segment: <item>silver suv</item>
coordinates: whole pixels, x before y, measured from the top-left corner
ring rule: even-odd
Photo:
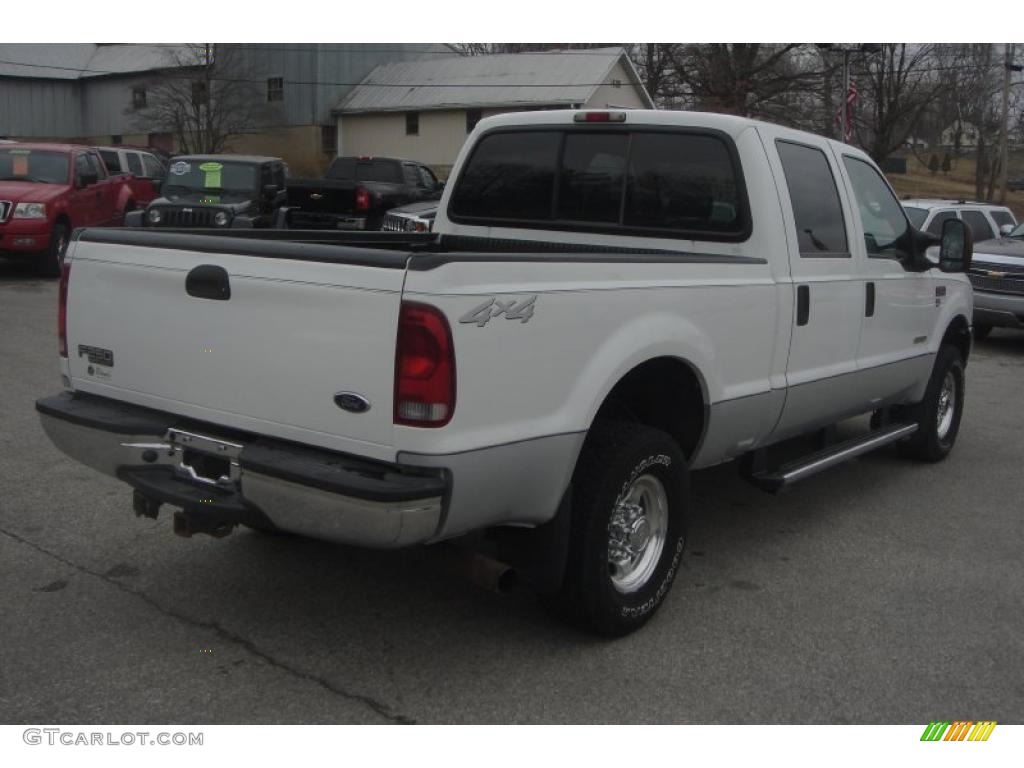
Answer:
[[[919,199],[906,199],[901,202],[914,228],[940,236],[943,224],[947,219],[961,218],[970,229],[975,243],[995,238],[1007,234],[1015,228],[1018,222],[1010,209],[1004,206],[961,200]]]

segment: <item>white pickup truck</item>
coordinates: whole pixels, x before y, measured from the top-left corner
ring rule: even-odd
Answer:
[[[599,633],[619,636],[643,624],[663,601],[679,568],[689,511],[688,472],[735,459],[746,478],[772,491],[877,447],[898,441],[907,454],[929,461],[944,459],[956,439],[964,401],[964,371],[971,345],[970,237],[959,219],[946,222],[941,239],[915,230],[876,165],[862,151],[821,137],[739,117],[660,111],[555,111],[497,116],[480,121],[457,159],[431,234],[86,229],[76,233],[63,266],[59,319],[64,392],[36,403],[47,435],[67,454],[134,487],[135,513],[154,517],[162,503],[176,507],[175,530],[223,535],[239,523],[369,547],[401,547],[471,535],[551,595],[551,603]],[[812,454],[778,463],[772,446],[804,434],[833,435],[832,424],[873,412],[872,431],[844,442],[821,440]]]

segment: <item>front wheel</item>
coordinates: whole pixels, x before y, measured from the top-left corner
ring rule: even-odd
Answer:
[[[940,348],[924,398],[920,403],[903,409],[900,416],[918,424],[918,429],[908,441],[900,444],[903,452],[910,457],[929,462],[936,462],[943,459],[950,453],[957,437],[964,406],[965,380],[963,360],[960,351],[955,347],[947,345]]]
[[[685,542],[686,511],[689,504],[688,470],[684,456],[675,441],[662,431],[634,423],[597,422],[588,435],[574,475],[571,540],[564,585],[556,603],[562,613],[604,636],[622,636],[639,628],[654,614],[668,593],[677,572]]]
[[[68,226],[62,222],[57,222],[51,233],[49,249],[43,253],[38,264],[38,272],[45,277],[59,277],[64,256],[69,240]]]

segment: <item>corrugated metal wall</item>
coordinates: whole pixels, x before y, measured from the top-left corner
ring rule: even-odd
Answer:
[[[346,93],[380,64],[400,60],[436,57],[431,51],[440,51],[442,55],[454,55],[440,44],[290,44],[220,44],[225,53],[235,58],[244,77],[252,79],[253,95],[263,107],[260,123],[265,126],[302,125],[333,124],[332,110]],[[157,126],[142,125],[130,110],[133,86],[152,83],[154,76],[134,74],[63,81],[6,77],[0,77],[0,135],[31,137],[97,137],[105,135],[143,133],[160,130]],[[266,103],[266,79],[279,76],[285,80],[283,102]]]
[[[32,137],[59,137],[80,135],[82,126],[81,102],[77,83],[71,81],[24,79],[20,78],[0,77],[0,135]]]

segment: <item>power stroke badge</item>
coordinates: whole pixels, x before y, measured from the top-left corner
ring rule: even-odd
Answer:
[[[522,323],[526,323],[533,317],[537,296],[532,295],[525,298],[519,298],[508,300],[500,300],[496,298],[491,298],[475,307],[459,318],[459,322],[465,324],[475,324],[479,327],[483,327],[492,319],[503,316],[508,320],[518,320]]]

